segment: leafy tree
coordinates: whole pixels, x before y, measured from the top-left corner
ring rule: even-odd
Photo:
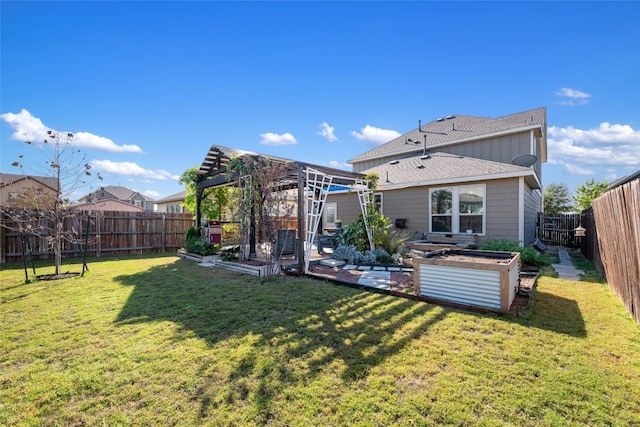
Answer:
[[[594,179],[592,178],[577,188],[574,198],[575,203],[578,210],[581,211],[588,209],[592,206],[592,200],[598,197],[607,190],[608,186],[606,181],[595,183]]]
[[[73,134],[48,130],[42,141],[25,141],[26,144],[39,150],[44,162],[31,164],[31,175],[46,176],[54,179],[57,185],[52,191],[44,191],[32,186],[17,196],[10,205],[1,209],[11,221],[1,224],[6,228],[28,235],[45,239],[54,254],[55,276],[60,274],[63,244],[66,241],[76,243],[79,237],[72,224],[77,224],[81,214],[72,208],[70,199],[92,176],[91,167],[86,158],[73,143]],[[28,180],[28,176],[23,167],[24,155],[20,155],[19,161],[14,161],[12,165],[20,168]],[[103,178],[97,173],[98,180]]]
[[[221,220],[224,209],[228,207],[233,197],[234,187],[218,187],[218,188],[206,190],[202,198],[200,208],[203,215],[209,219],[214,220]],[[179,183],[186,185],[184,206],[192,212],[196,212],[197,186],[196,188],[198,166],[194,166],[186,170],[179,178]]]
[[[544,192],[544,212],[547,214],[557,214],[571,212],[573,208],[571,201],[572,200],[566,184],[562,183],[563,184],[551,184],[547,186]]]

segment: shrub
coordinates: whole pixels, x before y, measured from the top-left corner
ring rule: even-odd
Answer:
[[[363,255],[354,245],[339,245],[334,252],[333,258],[340,260],[345,261],[350,264],[357,264],[362,261]]]
[[[186,231],[185,244],[185,248],[187,252],[192,253],[200,253],[196,251],[198,242],[202,242],[202,239],[198,231],[195,227],[191,227]]]
[[[378,249],[372,252],[375,255],[376,259],[375,261],[380,264],[385,265],[390,265],[394,264],[394,260],[392,257],[386,250],[382,249]]]
[[[232,261],[236,259],[238,255],[240,250],[240,246],[235,246],[233,247],[227,248],[223,250],[220,252],[220,256],[223,261]]]
[[[410,235],[402,230],[394,229],[389,229],[386,233],[380,236],[381,243],[379,247],[383,249],[389,254],[394,254],[399,253],[405,251],[404,247],[409,239]]]
[[[480,250],[500,251],[515,252],[519,252],[521,256],[521,262],[523,265],[544,266],[551,265],[551,262],[546,255],[540,253],[531,245],[524,247],[520,247],[519,243],[514,241],[490,239],[480,246]]]

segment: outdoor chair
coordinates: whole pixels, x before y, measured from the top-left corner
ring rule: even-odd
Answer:
[[[338,245],[338,238],[341,234],[343,229],[339,226],[334,233],[324,234],[318,235],[318,239],[317,244],[318,254],[322,255],[323,249],[326,248],[331,248],[334,252]]]

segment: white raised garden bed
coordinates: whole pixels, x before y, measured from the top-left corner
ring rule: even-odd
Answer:
[[[454,303],[459,305],[479,307],[494,310],[507,312],[516,295],[519,283],[520,253],[467,250],[441,250],[421,258],[414,258],[414,286],[416,294],[434,300]]]

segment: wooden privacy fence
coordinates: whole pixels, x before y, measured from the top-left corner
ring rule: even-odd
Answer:
[[[154,253],[178,250],[184,246],[186,230],[195,224],[192,214],[144,212],[96,211],[91,213],[79,212],[77,216],[65,220],[64,227],[67,239],[63,242],[62,255],[68,257],[81,256],[86,241],[88,243],[86,249],[89,256]],[[36,236],[18,232],[8,216],[3,212],[0,219],[6,227],[0,227],[0,262],[19,261],[22,256],[23,244],[35,259],[47,259],[53,256],[47,241],[47,236]],[[42,218],[34,218],[35,221],[47,221]]]
[[[640,325],[640,179],[636,179],[608,191],[593,201],[593,213],[600,255],[608,284],[637,322]]]
[[[571,246],[576,244],[574,230],[580,223],[580,214],[554,214],[554,215],[539,213],[537,220],[537,236],[543,243],[551,245]]]
[[[600,249],[598,244],[598,240],[595,219],[593,213],[593,208],[589,208],[581,213],[580,219],[582,227],[586,229],[585,236],[581,238],[580,247],[582,253],[585,257],[587,259],[593,263],[595,267],[604,278],[606,276],[600,255]]]

